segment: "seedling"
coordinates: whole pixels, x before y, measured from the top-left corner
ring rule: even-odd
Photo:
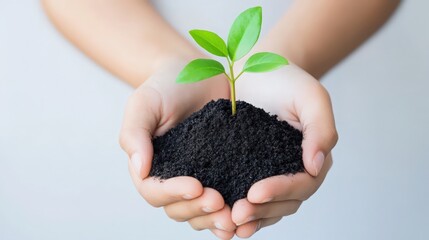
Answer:
[[[193,39],[203,48],[210,53],[217,56],[226,58],[228,65],[229,73],[226,73],[224,66],[218,61],[211,59],[196,59],[187,64],[179,74],[176,80],[177,83],[192,83],[207,79],[217,75],[224,74],[229,81],[232,112],[233,117],[236,113],[236,104],[235,83],[244,72],[268,72],[279,68],[288,64],[288,60],[278,54],[267,52],[262,52],[256,53],[247,59],[241,72],[234,74],[234,64],[239,60],[249,53],[258,40],[260,34],[262,21],[262,7],[253,7],[241,13],[235,20],[229,32],[227,44],[220,36],[213,32],[205,30],[192,30],[189,32]]]

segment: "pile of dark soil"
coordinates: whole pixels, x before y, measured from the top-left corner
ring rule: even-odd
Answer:
[[[197,179],[206,187],[214,188],[222,194],[226,204],[232,207],[235,201],[246,197],[248,191],[255,182],[274,175],[291,174],[304,171],[301,143],[303,138],[302,133],[291,126],[285,121],[279,121],[275,115],[271,116],[263,110],[242,101],[237,102],[237,116],[231,116],[231,104],[229,100],[222,99],[209,102],[204,108],[195,113],[162,136],[153,139],[154,151],[154,157],[150,175],[163,179],[179,176],[191,176]]]

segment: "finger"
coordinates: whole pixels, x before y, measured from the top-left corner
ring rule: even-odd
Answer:
[[[237,227],[236,231],[236,235],[241,238],[247,238],[251,237],[251,236],[262,228],[267,227],[274,224],[278,222],[283,218],[281,217],[277,217],[273,218],[263,219],[253,221]]]
[[[225,240],[229,240],[233,238],[234,236],[234,232],[230,232],[224,231],[217,229],[210,229],[210,231],[220,239]]]
[[[153,156],[152,135],[158,124],[160,117],[161,100],[158,93],[154,90],[150,88],[140,87],[129,99],[126,108],[124,116],[123,124],[121,129],[119,142],[122,148],[127,154],[133,165],[134,170],[138,173],[139,177],[143,179],[147,177],[149,173]]]
[[[248,201],[252,203],[261,203],[290,200],[298,200],[302,201],[306,200],[315,193],[322,183],[326,176],[328,171],[332,165],[332,156],[329,154],[322,168],[320,173],[316,178],[306,173],[298,173],[294,175],[282,175],[270,177],[257,182],[251,186],[247,195]]]
[[[302,143],[303,153],[303,160],[306,171],[313,176],[317,176],[321,171],[325,158],[336,144],[338,140],[338,136],[335,125],[331,101],[328,93],[319,83],[315,83],[313,87],[309,89],[307,94],[297,101],[296,105],[298,116],[302,125],[302,127],[304,138]]]
[[[229,206],[225,205],[223,209],[219,211],[212,213],[208,215],[198,217],[190,219],[188,222],[192,227],[193,229],[198,231],[206,229],[218,229],[223,231],[232,232],[236,229],[236,225],[232,222],[231,215],[231,210]]]
[[[220,210],[224,207],[224,202],[223,198],[220,193],[213,189],[209,188],[204,188],[202,195],[192,200],[186,201],[182,201],[165,206],[164,209],[167,215],[171,218],[177,221],[186,221],[192,218],[205,215]]]
[[[257,219],[267,218],[280,217],[287,216],[296,213],[302,202],[302,201],[293,200],[276,202],[271,202],[263,204],[254,204],[250,203],[247,199],[241,199],[235,203],[232,209],[232,220],[238,227],[246,223],[253,221]]]
[[[174,203],[180,201],[193,199],[200,196],[203,192],[203,188],[200,182],[196,178],[182,176],[168,179],[161,181],[157,179],[152,177],[141,180],[137,173],[133,169],[132,163],[129,160],[129,169],[133,182],[141,196],[150,204],[155,207],[159,207]]]

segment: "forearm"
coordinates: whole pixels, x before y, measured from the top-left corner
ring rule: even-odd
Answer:
[[[107,70],[133,86],[138,86],[146,79],[165,61],[172,58],[193,58],[199,54],[198,50],[167,24],[152,7],[148,1],[142,0],[108,0],[104,1],[88,0],[41,0],[45,10],[51,20],[61,33],[86,54]]]
[[[400,0],[318,0],[314,1],[306,0],[295,1],[292,6],[271,31],[258,47],[259,50],[276,52],[285,56],[293,62],[317,78],[319,78],[360,45],[383,25],[392,14],[399,4]]]

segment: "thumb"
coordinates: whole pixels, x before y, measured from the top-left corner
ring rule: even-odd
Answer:
[[[325,159],[331,151],[335,145],[338,139],[336,131],[331,129],[331,130],[320,128],[317,126],[304,129],[304,139],[302,144],[303,152],[303,158],[304,166],[307,172],[314,177],[318,176],[325,162]]]
[[[126,108],[124,116],[123,124],[121,129],[119,142],[122,148],[127,154],[136,173],[143,179],[147,177],[150,171],[153,157],[152,135],[155,131],[158,124],[159,115],[158,111],[154,111],[154,109],[160,109],[160,99],[159,95],[155,90],[148,88],[141,89],[137,89],[133,95],[129,99]]]
[[[323,87],[313,98],[309,98],[302,111],[300,117],[303,128],[303,132],[304,138],[302,143],[303,153],[303,160],[306,171],[311,175],[315,177],[318,176],[324,164],[326,158],[338,141],[338,136],[335,125],[331,102],[328,93]]]
[[[122,148],[127,154],[132,164],[134,170],[141,179],[146,178],[149,174],[151,168],[153,155],[153,148],[151,139],[151,135],[148,131],[141,129],[133,129],[122,129],[120,136],[120,144]]]

